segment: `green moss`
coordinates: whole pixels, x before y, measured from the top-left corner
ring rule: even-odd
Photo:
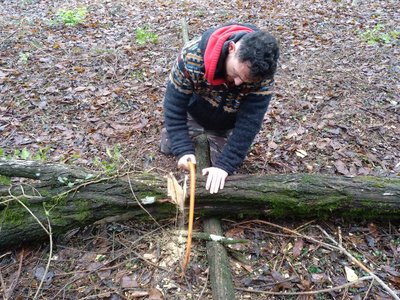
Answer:
[[[28,212],[22,207],[23,206],[18,207],[14,205],[12,206],[8,206],[1,211],[0,216],[0,223],[2,224],[6,224],[19,225],[23,224],[27,217]]]
[[[75,219],[80,222],[87,220],[91,215],[91,208],[88,202],[86,201],[82,201],[76,200],[75,202],[74,200],[75,207],[76,205],[77,212],[75,215]]]
[[[0,184],[5,185],[10,185],[11,183],[11,178],[7,176],[3,175],[0,175]]]
[[[373,187],[378,188],[384,188],[386,185],[382,182],[376,182],[372,184]]]
[[[51,197],[53,198],[49,201],[54,205],[56,205],[65,206],[67,203],[67,195],[63,195],[65,196],[59,196]]]
[[[40,194],[44,197],[50,196],[51,194],[49,190],[44,188],[40,190]]]
[[[327,196],[322,199],[318,200],[309,199],[305,201],[301,201],[298,197],[297,193],[291,193],[286,194],[276,193],[269,193],[266,199],[267,202],[269,202],[273,209],[272,212],[272,216],[279,217],[288,216],[288,212],[293,211],[293,214],[300,216],[308,216],[306,217],[315,216],[322,217],[330,215],[332,211],[336,210],[345,203],[351,201],[351,197],[344,195],[333,195]],[[313,205],[309,204],[313,201]]]
[[[322,175],[321,177],[317,177],[313,175],[305,173],[306,174],[301,174],[301,182],[306,184],[310,184],[312,185],[319,182],[322,182]]]
[[[396,184],[400,184],[400,179],[396,180],[395,178],[385,178],[370,176],[363,176],[365,177],[360,177],[363,183],[364,182],[366,184],[376,188],[384,188],[388,186],[389,185]]]
[[[354,208],[350,210],[346,210],[341,212],[340,215],[345,219],[359,220],[372,219],[385,219],[389,218],[390,219],[399,214],[399,211],[387,210],[387,214],[386,215],[382,209],[376,209],[376,206],[375,209],[367,210],[364,208]]]

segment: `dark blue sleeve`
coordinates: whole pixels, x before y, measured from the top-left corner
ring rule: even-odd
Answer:
[[[178,158],[186,154],[194,154],[194,148],[188,133],[187,118],[187,110],[188,104],[193,92],[193,85],[185,69],[184,64],[181,58],[178,58],[173,67],[170,75],[164,100],[164,110],[165,124],[171,144],[172,153]]]
[[[271,99],[271,92],[267,89],[257,94],[250,94],[243,100],[239,109],[235,125],[231,135],[228,140],[215,166],[224,170],[230,174],[232,174],[243,161],[255,137],[260,130],[263,120]]]

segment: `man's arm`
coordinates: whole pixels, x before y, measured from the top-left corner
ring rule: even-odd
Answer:
[[[251,93],[243,100],[239,109],[234,129],[225,146],[215,166],[225,171],[229,174],[232,174],[243,161],[255,137],[260,129],[271,98],[271,93],[270,89],[272,86],[273,82],[266,82],[257,92]]]
[[[182,59],[178,57],[171,71],[164,100],[164,110],[165,124],[171,144],[172,153],[179,159],[186,154],[194,154],[194,149],[188,132],[187,119],[187,110],[188,104],[193,92],[193,86],[185,67]]]
[[[259,132],[263,118],[268,106],[271,96],[260,101],[252,99],[246,103],[239,116],[232,134],[224,148],[224,149],[214,167],[202,169],[203,175],[208,175],[206,183],[206,189],[210,191],[211,194],[216,193],[224,188],[226,178],[241,164],[246,155],[248,150],[256,135]],[[258,113],[253,113],[253,108],[247,107],[252,104],[255,100],[254,107],[258,108]]]

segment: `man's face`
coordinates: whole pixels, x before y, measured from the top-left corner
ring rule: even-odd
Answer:
[[[233,83],[238,86],[244,83],[251,83],[252,81],[250,74],[250,68],[249,63],[245,62],[240,62],[238,57],[236,54],[240,45],[240,42],[236,43],[232,42],[229,45],[229,52],[226,61],[226,78],[225,78],[228,83]]]

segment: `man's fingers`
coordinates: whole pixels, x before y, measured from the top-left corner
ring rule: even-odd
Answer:
[[[221,178],[220,185],[220,189],[222,190],[224,188],[225,178]]]
[[[212,175],[211,183],[210,192],[211,194],[215,193],[216,186],[216,182],[218,179],[218,177],[216,173],[213,177],[212,174],[212,172],[209,176],[211,177]]]
[[[196,160],[195,155],[191,154],[189,154],[182,156],[178,161],[178,168],[182,168],[188,170],[189,170],[188,161],[190,161],[194,164],[196,164]]]
[[[210,189],[212,182],[212,173],[210,173],[207,177],[206,186],[206,190],[210,190]],[[208,172],[207,170],[206,173],[204,174],[205,176]]]
[[[225,180],[228,175],[229,174],[225,171],[221,169],[213,167],[209,167],[211,168],[206,168],[202,170],[203,177],[204,176],[208,174],[206,182],[206,189],[207,191],[208,189],[211,194],[216,193],[218,193],[219,190],[224,188],[224,186]]]
[[[211,193],[217,193],[219,189],[220,185],[220,183],[221,179],[220,174],[216,174],[214,181],[214,185],[213,190]]]

